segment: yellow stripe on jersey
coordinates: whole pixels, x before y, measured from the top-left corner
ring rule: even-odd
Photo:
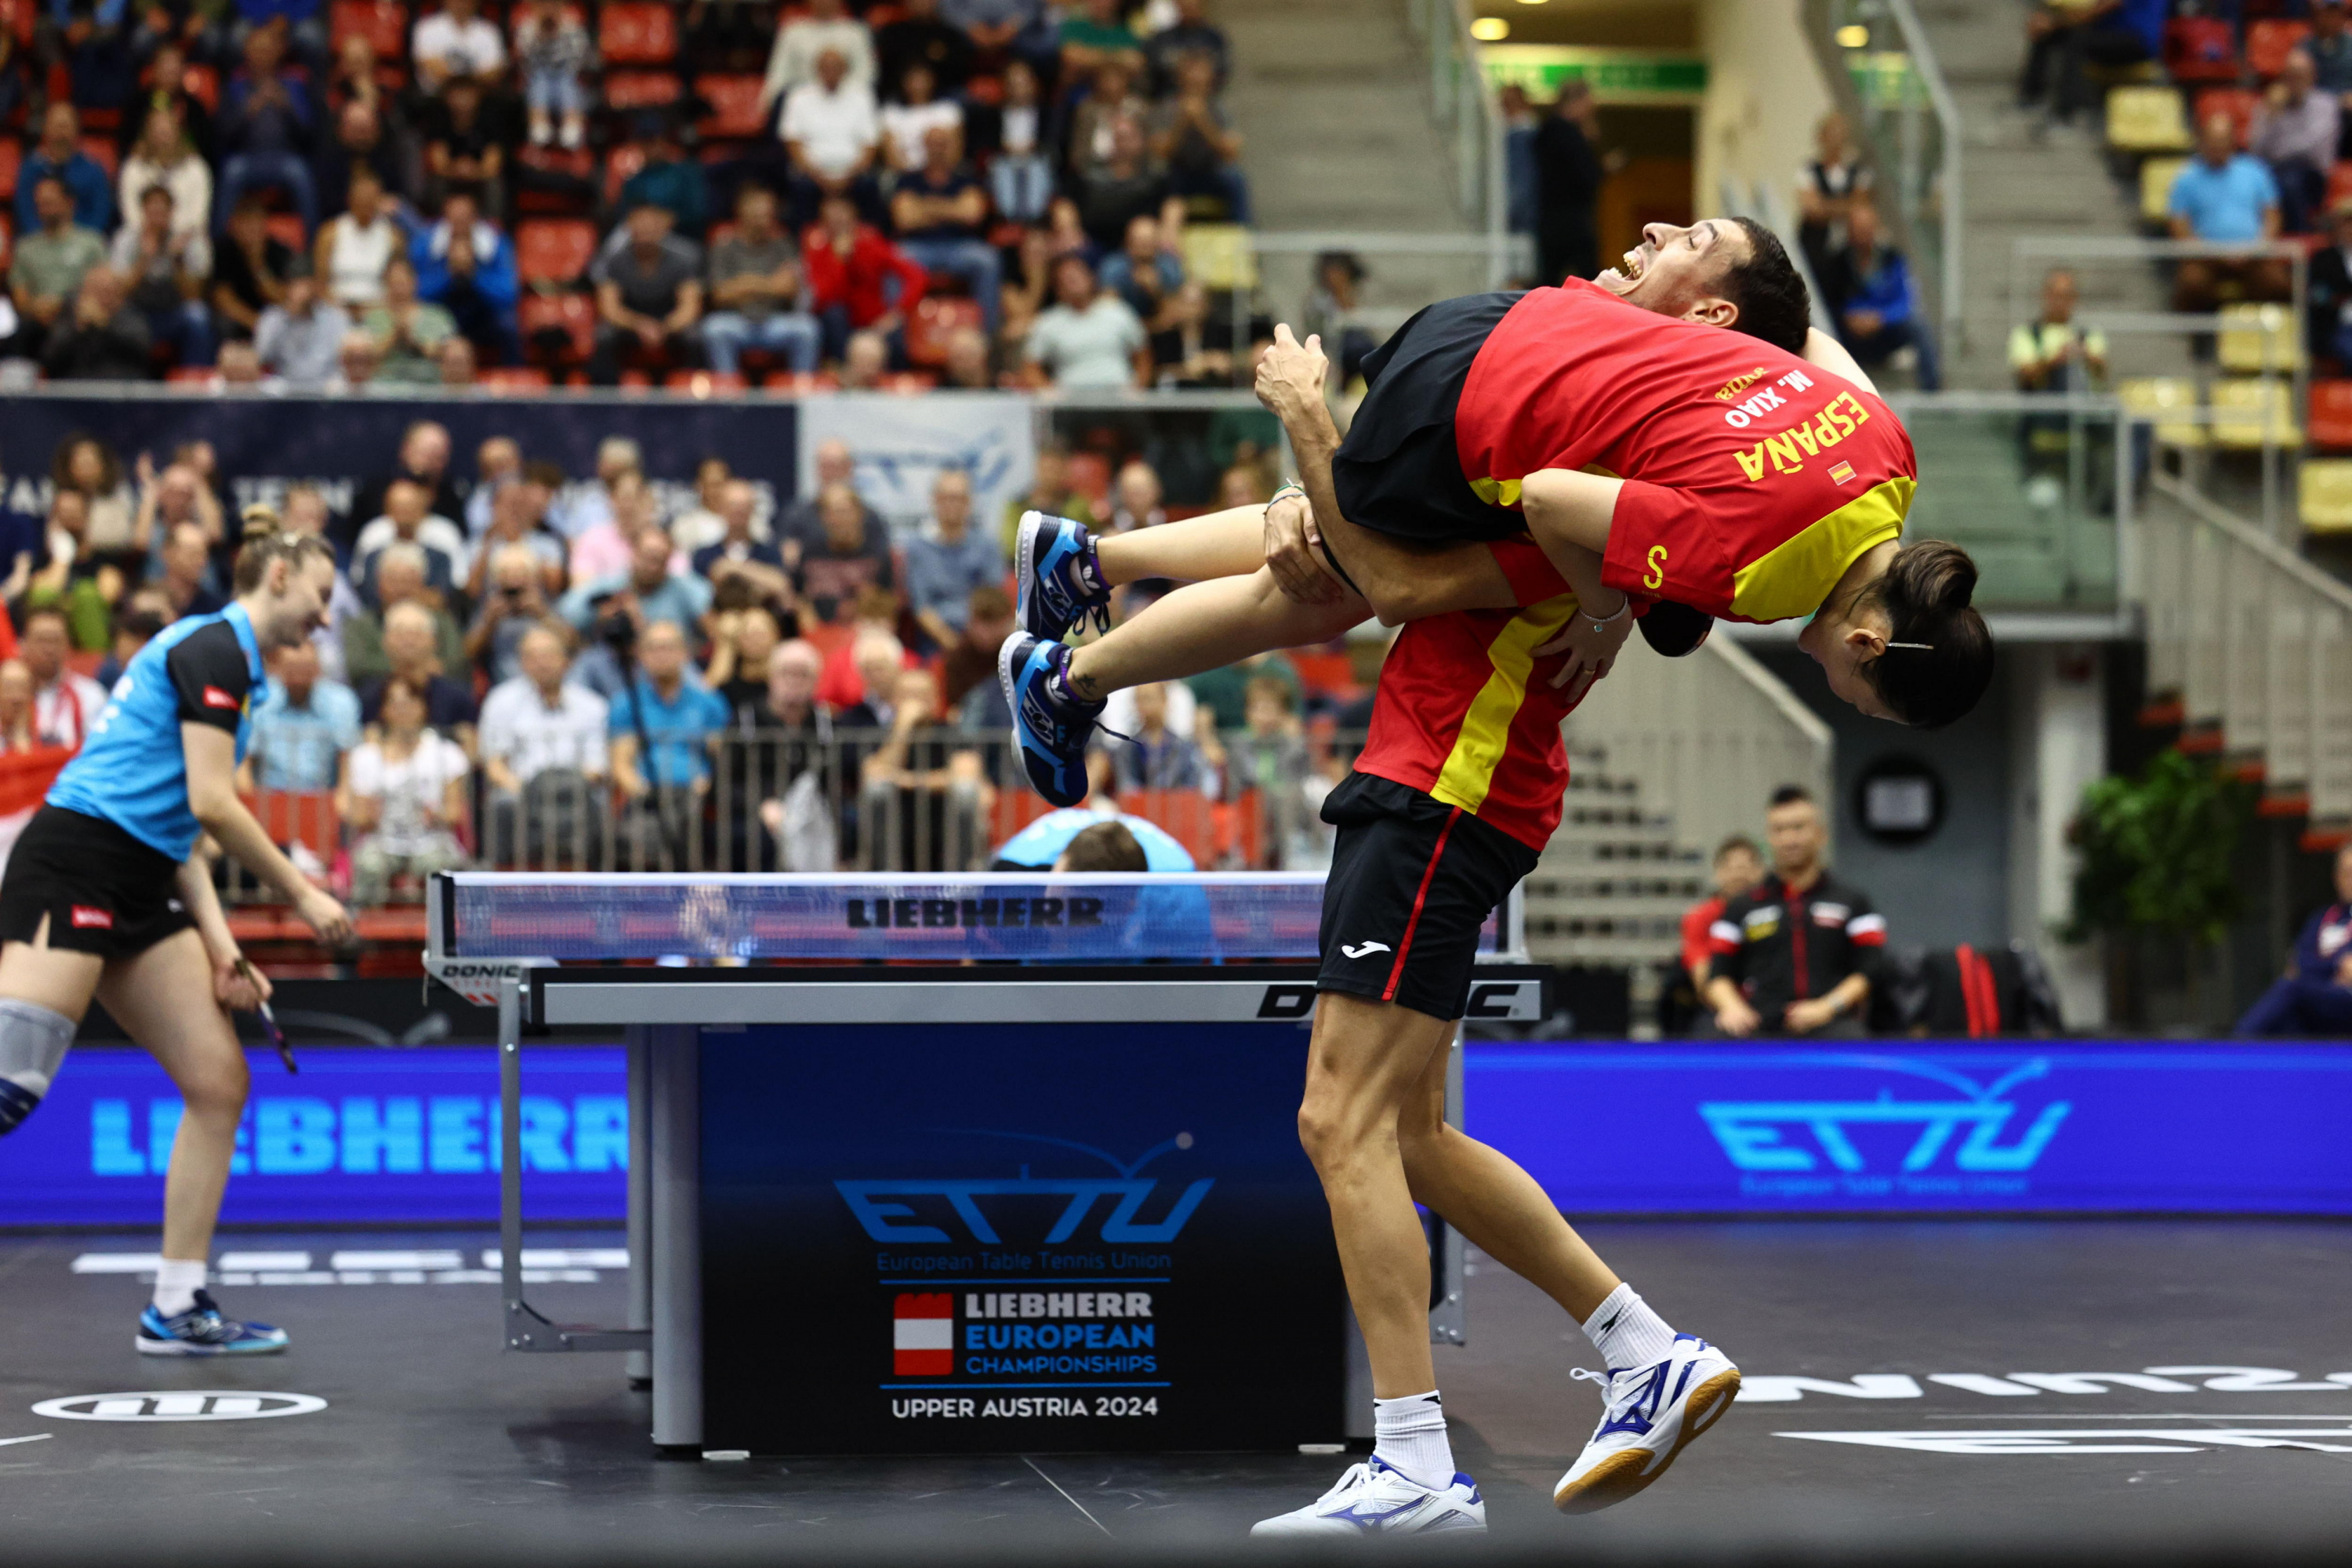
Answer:
[[[1807,616],[1817,610],[1847,568],[1870,548],[1899,538],[1916,483],[1911,478],[1895,476],[1813,523],[1761,557],[1735,572],[1731,611],[1752,621],[1769,622]]]
[[[1475,815],[1484,804],[1496,769],[1509,745],[1511,726],[1524,700],[1536,647],[1550,640],[1568,623],[1577,605],[1573,594],[1559,595],[1520,610],[1486,648],[1493,672],[1465,711],[1455,742],[1431,792],[1433,798]]]

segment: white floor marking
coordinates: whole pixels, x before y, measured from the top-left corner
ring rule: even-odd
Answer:
[[[1034,1459],[1024,1455],[1024,1462],[1077,1510],[1092,1524],[1108,1537],[1112,1535],[1106,1526],[1037,1465]]]

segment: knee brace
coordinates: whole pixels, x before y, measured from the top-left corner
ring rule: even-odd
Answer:
[[[46,1007],[16,999],[0,999],[0,1136],[13,1131],[40,1102],[72,1043],[78,1026],[71,1020]]]

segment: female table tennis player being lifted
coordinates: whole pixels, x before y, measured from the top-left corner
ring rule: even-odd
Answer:
[[[1021,625],[999,659],[1032,783],[1057,805],[1083,797],[1085,748],[1102,699],[1119,688],[1200,672],[1262,649],[1324,642],[1372,614],[1391,624],[1444,612],[1519,606],[1528,594],[1572,595],[1579,611],[1551,641],[1511,651],[1523,664],[1563,653],[1553,681],[1589,683],[1605,674],[1638,615],[1662,651],[1689,651],[1716,616],[1758,622],[1812,616],[1801,639],[1841,698],[1873,716],[1933,727],[1971,710],[1991,678],[1991,639],[1970,601],[1976,573],[1963,551],[1939,542],[1897,543],[1916,478],[1909,438],[1843,347],[1809,326],[1805,288],[1774,236],[1744,219],[1653,226],[1622,268],[1556,289],[1459,298],[1422,310],[1366,363],[1370,390],[1343,443],[1322,402],[1323,356],[1281,329],[1259,372],[1259,395],[1283,420],[1300,463],[1307,507],[1293,500],[1098,539],[1073,521],[1032,514],[1019,531]],[[1055,639],[1103,608],[1118,584],[1157,576],[1195,580],[1097,642],[1073,650]]]

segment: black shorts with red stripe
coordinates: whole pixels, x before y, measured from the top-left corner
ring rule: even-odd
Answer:
[[[1537,863],[1537,851],[1468,813],[1395,781],[1354,772],[1326,799],[1321,816],[1339,830],[1323,905],[1319,988],[1399,1005],[1448,1021],[1464,1016],[1481,931],[1486,918]]]

